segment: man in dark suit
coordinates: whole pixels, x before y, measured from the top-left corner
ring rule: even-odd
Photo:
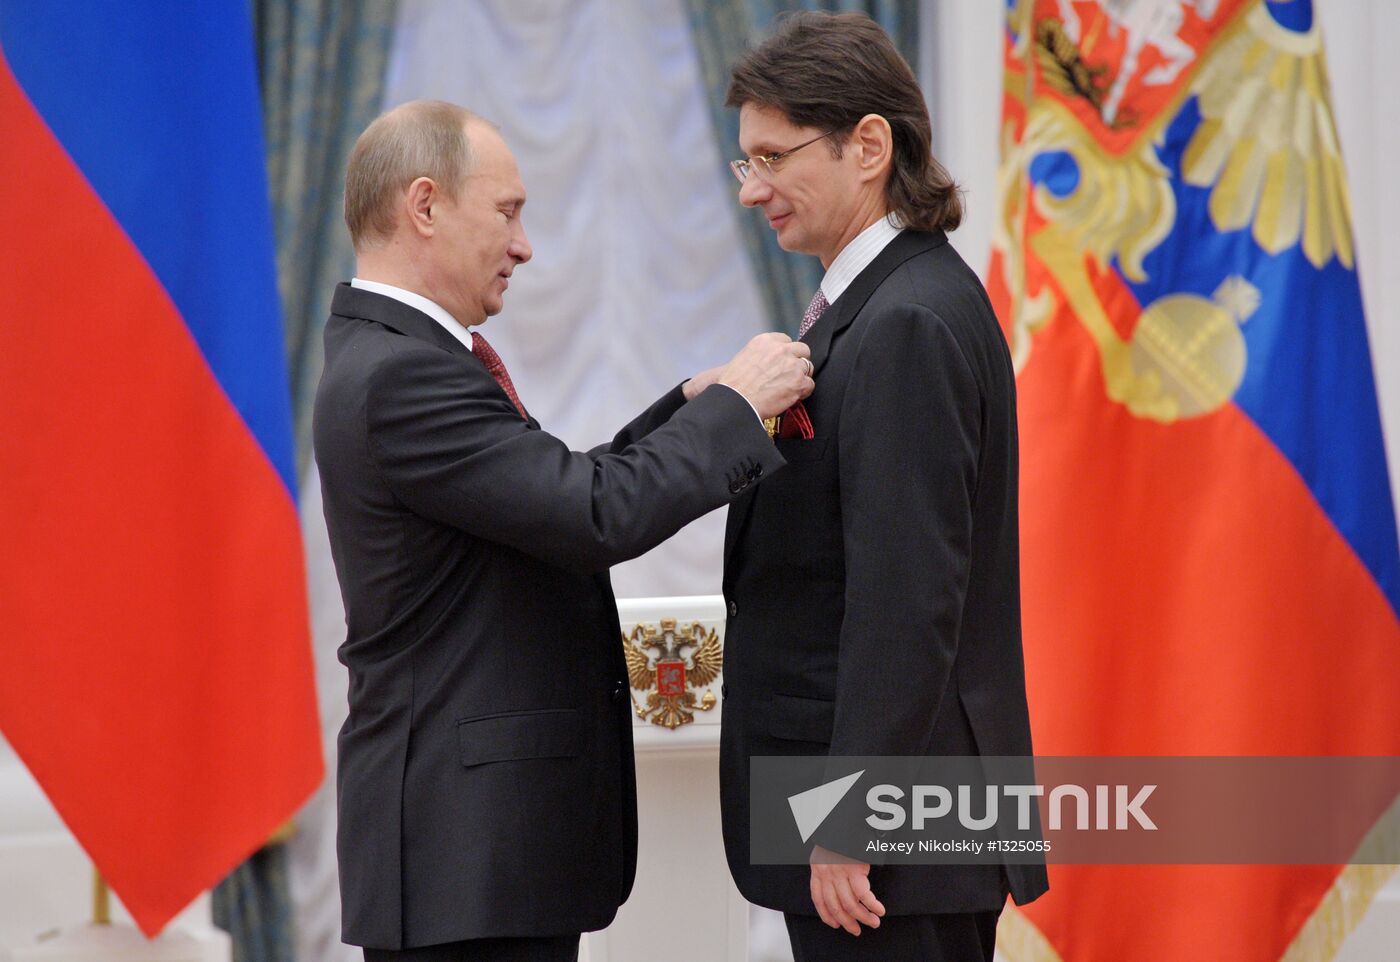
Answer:
[[[727,102],[740,110],[740,202],[763,210],[784,249],[816,255],[827,271],[799,330],[811,349],[818,386],[805,404],[784,415],[777,447],[789,465],[780,476],[737,499],[729,512],[724,583],[728,604],[721,768],[725,842],[732,873],[746,898],[784,912],[797,960],[991,960],[996,923],[1008,891],[1018,903],[1034,899],[1048,887],[1043,865],[872,866],[818,848],[810,866],[753,865],[749,853],[749,766],[751,757],[790,755],[1031,755],[1019,621],[1016,422],[1013,369],[1005,342],[982,286],[944,237],[962,215],[958,190],[930,152],[930,121],[915,77],[881,29],[862,15],[799,14],[735,66]]]
[[[606,569],[641,553],[783,465],[760,422],[810,392],[808,349],[782,335],[759,335],[731,362],[676,387],[601,448],[586,454],[572,452],[530,418],[500,359],[474,328],[499,311],[512,271],[532,256],[520,219],[525,194],[511,153],[492,126],[454,105],[415,101],[378,118],[359,139],[347,170],[346,217],[357,251],[357,278],[337,289],[325,334],[326,362],[315,406],[314,439],[334,560],[347,612],[348,635],[339,655],[350,673],[349,715],[338,740],[339,858],[345,941],[364,946],[366,959],[423,962],[576,959],[580,932],[606,927],[632,886],[637,835],[630,713],[619,621]]]

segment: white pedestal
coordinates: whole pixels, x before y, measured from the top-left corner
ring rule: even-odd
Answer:
[[[90,924],[41,936],[31,945],[6,948],[0,946],[0,962],[230,962],[231,944],[227,934],[213,929],[198,933],[172,927],[150,942],[134,927],[117,924],[99,926]]]
[[[92,904],[92,864],[69,832],[38,785],[7,744],[0,739],[0,962],[213,962],[230,962],[231,946],[227,934],[211,926],[208,894],[195,899],[155,942],[147,942],[134,927],[118,896],[113,892],[111,906],[113,926],[91,926],[81,921]]]
[[[609,929],[586,937],[589,962],[633,962],[640,959],[664,959],[668,962],[746,962],[748,946],[748,905],[733,886],[725,859],[720,827],[718,756],[721,677],[700,688],[690,687],[701,705],[706,691],[715,696],[710,710],[690,709],[693,719],[671,730],[634,716],[639,805],[639,850],[637,879],[630,897]],[[619,601],[623,632],[629,635],[638,622],[658,627],[662,618],[673,618],[681,630],[697,621],[723,639],[725,605],[719,596]],[[646,694],[633,690],[634,703],[646,707]],[[679,652],[689,662],[691,647]]]

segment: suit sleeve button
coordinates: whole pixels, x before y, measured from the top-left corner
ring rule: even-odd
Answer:
[[[731,618],[737,616],[737,606],[735,602],[731,600],[728,604],[728,614]]]

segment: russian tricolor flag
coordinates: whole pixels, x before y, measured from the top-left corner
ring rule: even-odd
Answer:
[[[0,2],[0,459],[0,728],[42,785],[60,814],[147,934],[154,934],[198,893],[214,884],[294,813],[322,778],[301,547],[294,498],[294,463],[251,22],[247,3]]]

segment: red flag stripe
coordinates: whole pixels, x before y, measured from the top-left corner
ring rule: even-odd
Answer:
[[[138,253],[70,161],[0,60],[0,173],[0,233],[12,239],[1,289],[8,342],[0,357],[0,502],[6,509],[6,549],[0,556],[0,615],[5,623],[5,671],[0,673],[0,726],[145,932],[152,934],[202,890],[215,883],[294,812],[322,777],[297,516],[285,487],[211,374],[174,306]]]

